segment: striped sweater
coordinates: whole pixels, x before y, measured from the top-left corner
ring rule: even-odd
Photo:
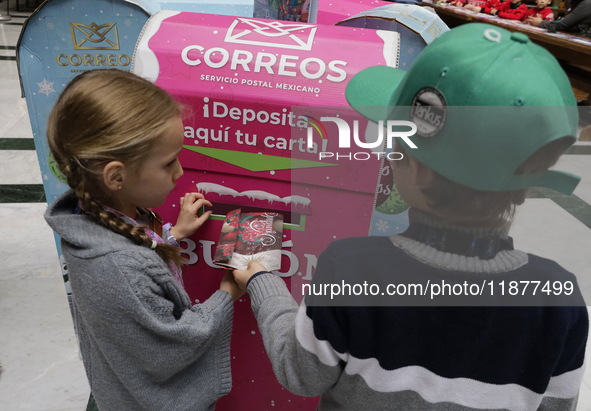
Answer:
[[[363,306],[329,306],[317,298],[307,297],[298,308],[282,279],[265,273],[255,278],[248,286],[254,312],[276,376],[282,385],[295,394],[306,396],[321,396],[317,410],[515,410],[574,410],[584,370],[584,355],[588,329],[587,311],[577,289],[574,294],[576,306],[544,306],[543,298],[531,307],[488,307],[484,306],[446,307],[414,307],[389,305]],[[552,261],[513,250],[502,251],[492,260],[480,260],[457,256],[452,257],[411,239],[396,235],[390,238],[374,237],[346,239],[332,243],[320,256],[313,283],[360,283],[367,278],[376,279],[376,270],[393,282],[416,282],[467,275],[478,281],[529,278],[576,283],[575,277]]]

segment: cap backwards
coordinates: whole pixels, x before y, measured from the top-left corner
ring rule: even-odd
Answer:
[[[412,150],[403,140],[399,141],[414,158],[448,179],[471,188],[488,191],[502,191],[533,187],[545,187],[571,194],[581,178],[566,173],[550,170],[541,174],[515,175],[516,169],[537,150],[548,143],[563,137],[570,137],[574,144],[578,119],[575,99],[568,79],[554,57],[543,48],[532,43],[526,35],[485,24],[467,24],[445,33],[424,49],[407,72],[384,66],[376,66],[363,70],[352,78],[347,86],[346,95],[351,106],[366,118],[376,122],[380,120],[411,120],[417,125],[417,134],[411,138],[417,148]]]

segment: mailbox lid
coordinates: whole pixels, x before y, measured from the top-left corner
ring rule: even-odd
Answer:
[[[185,107],[185,149],[180,158],[185,168],[242,175],[291,182],[300,182],[335,188],[373,193],[379,171],[379,161],[367,161],[320,158],[320,151],[337,153],[339,149],[339,130],[334,123],[320,121],[323,115],[345,117],[357,120],[360,133],[364,133],[369,123],[350,109],[345,98],[345,89],[350,78],[360,70],[373,65],[397,66],[401,37],[395,32],[338,27],[182,12],[162,11],[152,17],[145,27],[136,49],[132,71],[149,79],[165,89]],[[312,129],[315,148],[306,146],[308,129]],[[323,132],[316,126],[323,122]],[[360,148],[354,152],[368,151]]]

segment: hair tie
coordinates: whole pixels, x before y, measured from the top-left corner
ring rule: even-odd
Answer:
[[[152,240],[152,244],[150,248],[154,250],[154,248],[155,250],[158,244],[155,240]]]

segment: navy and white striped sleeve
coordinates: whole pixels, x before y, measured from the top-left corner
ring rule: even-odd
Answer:
[[[318,311],[308,309],[304,301],[300,307],[295,302],[282,279],[271,274],[264,274],[259,276],[249,284],[248,289],[252,302],[252,309],[257,320],[267,353],[271,361],[277,379],[285,388],[295,394],[305,396],[318,396],[337,383],[340,377],[347,359],[346,351],[337,351],[328,341],[317,339],[314,332],[314,324],[312,316],[319,313],[322,315],[322,324],[329,323],[338,328],[343,322],[334,318],[327,320],[326,316],[336,316],[339,312],[330,307],[320,307]],[[339,331],[335,329],[334,332],[346,333],[345,329]],[[319,261],[318,270],[322,266]]]

